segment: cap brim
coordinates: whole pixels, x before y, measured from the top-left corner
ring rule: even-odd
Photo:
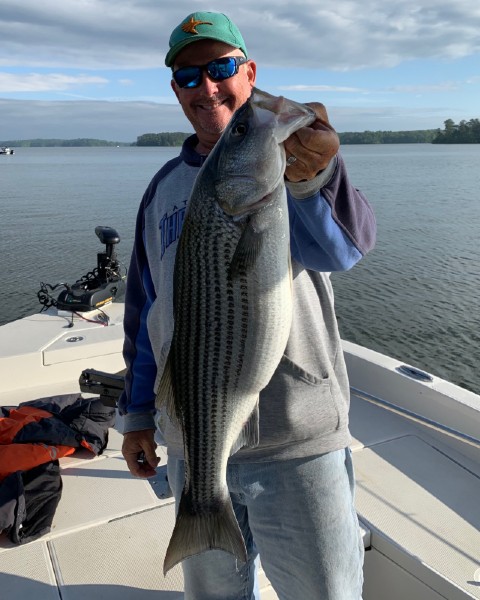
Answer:
[[[197,36],[187,39],[183,40],[170,49],[166,56],[165,61],[165,65],[168,67],[172,67],[178,54],[188,45],[192,43],[197,42],[201,40],[211,40],[221,42],[231,47],[240,49],[241,47],[237,45],[232,45],[230,41],[225,41],[218,38],[218,36],[196,35]],[[245,54],[243,50],[241,52]]]

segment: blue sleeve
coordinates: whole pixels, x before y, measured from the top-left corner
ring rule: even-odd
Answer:
[[[144,238],[144,212],[148,197],[148,189],[138,212],[134,246],[127,279],[125,299],[124,332],[125,336],[123,353],[127,369],[125,377],[125,388],[119,400],[119,410],[121,415],[135,413],[142,419],[147,412],[153,414],[155,407],[154,385],[157,368],[147,330],[147,316],[156,296],[145,251]],[[151,422],[151,417],[145,421],[145,425]]]
[[[343,159],[338,154],[331,168],[332,173],[326,182],[321,174],[318,180],[296,184],[287,184],[291,237],[291,249],[292,257],[308,269],[327,272],[349,270],[375,245],[376,231],[376,223],[372,209],[364,195],[350,184]]]
[[[120,414],[125,416],[123,427],[123,432],[154,428],[155,398],[154,387],[157,374],[157,366],[148,332],[147,321],[150,310],[157,297],[151,274],[145,243],[145,212],[155,199],[159,182],[183,160],[180,156],[169,161],[158,171],[149,184],[141,202],[137,217],[134,244],[127,280],[125,299],[124,330],[124,343],[123,354],[126,365],[125,386],[118,404]]]

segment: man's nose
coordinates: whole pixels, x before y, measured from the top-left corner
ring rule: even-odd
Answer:
[[[204,92],[210,95],[218,91],[218,82],[211,78],[211,77],[205,69],[202,73],[202,78],[201,82],[199,86]]]

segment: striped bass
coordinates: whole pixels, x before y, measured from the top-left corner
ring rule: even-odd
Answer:
[[[164,409],[183,434],[185,462],[185,481],[174,528],[164,563],[164,573],[184,559],[210,549],[219,549],[231,553],[244,563],[247,559],[245,544],[234,513],[226,481],[227,459],[243,446],[256,446],[259,440],[259,393],[268,384],[282,357],[290,331],[292,312],[292,288],[289,241],[289,219],[284,177],[286,161],[283,143],[292,133],[315,121],[315,113],[309,107],[254,89],[251,97],[235,114],[199,172],[187,208],[175,260],[173,298],[175,324],[172,342],[157,394],[157,408]]]

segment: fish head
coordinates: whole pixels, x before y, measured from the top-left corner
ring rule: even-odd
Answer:
[[[286,162],[283,142],[293,133],[299,129],[312,123],[316,117],[315,112],[308,106],[280,97],[273,96],[254,87],[251,96],[244,105],[237,110],[208,159],[211,178],[214,184],[218,204],[225,213],[235,218],[250,214],[270,201],[273,193],[283,181]]]

